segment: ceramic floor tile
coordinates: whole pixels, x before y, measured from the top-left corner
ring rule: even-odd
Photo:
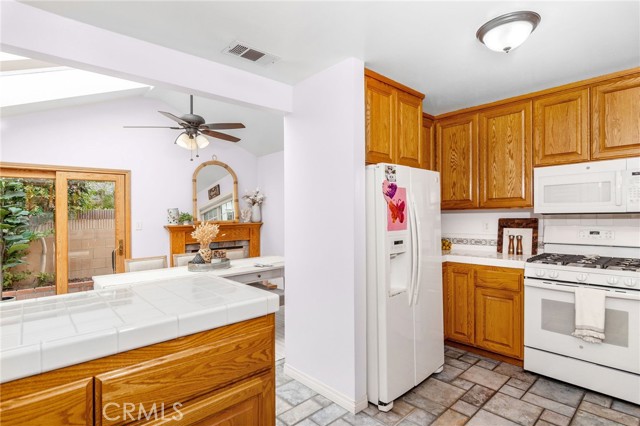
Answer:
[[[566,405],[577,407],[585,393],[582,389],[563,383],[543,378],[539,378],[529,390],[530,394],[531,393],[548,398]]]
[[[480,410],[477,414],[472,417],[466,425],[469,426],[518,426],[518,424],[484,410]]]
[[[509,384],[506,384],[500,388],[499,392],[510,396],[518,399],[522,397],[524,395],[525,391],[522,390],[508,385]]]
[[[589,402],[608,408],[610,408],[613,402],[613,398],[602,394],[588,391],[584,396],[583,401]]]
[[[445,357],[445,364],[447,364],[460,369],[465,370],[467,369],[472,365],[458,359],[449,357]]]
[[[528,382],[520,380],[515,378],[511,378],[507,383],[509,385],[522,390],[526,391],[532,386],[532,382]]]
[[[544,409],[534,405],[514,398],[501,393],[498,393],[488,401],[483,407],[483,409],[490,412],[513,421],[524,426],[533,426]]]
[[[466,370],[452,366],[448,364],[445,364],[442,372],[433,375],[433,377],[437,379],[448,383],[457,378],[461,374]]]
[[[545,409],[540,417],[540,419],[545,421],[551,424],[559,426],[568,426],[571,420],[571,418],[554,412],[550,410]]]
[[[478,410],[478,407],[468,403],[462,400],[458,400],[455,404],[451,406],[452,409],[456,411],[469,417],[473,416]]]
[[[315,398],[313,400],[319,403],[323,408],[313,414],[311,418],[315,423],[321,426],[329,425],[330,424],[342,416],[347,413],[347,410],[334,403],[329,404],[331,405],[324,406]]]
[[[373,416],[373,418],[384,424],[388,426],[392,426],[399,422],[402,418],[403,417],[398,414],[391,411],[387,412],[379,412],[377,415]]]
[[[526,393],[521,399],[525,401],[533,404],[550,410],[563,415],[570,417],[575,413],[575,408],[531,393]]]
[[[640,405],[637,405],[622,401],[618,400],[614,400],[611,406],[612,409],[640,418]]]
[[[443,405],[423,397],[419,395],[413,391],[411,391],[402,397],[405,402],[419,408],[436,416],[438,416],[445,411],[447,407]]]
[[[404,419],[413,423],[413,424],[422,425],[427,425],[432,423],[437,417],[437,416],[433,414],[419,408],[416,408],[409,413]]]
[[[486,403],[491,397],[495,391],[480,385],[476,385],[465,393],[461,400],[473,405],[479,407]]]
[[[501,386],[509,380],[509,377],[474,365],[458,377],[484,386],[497,391]]]
[[[304,385],[294,380],[293,380],[281,386],[276,388],[276,394],[290,404],[295,406],[310,398],[316,394],[315,392]]]
[[[295,406],[289,410],[283,413],[278,416],[281,421],[288,425],[293,425],[300,422],[300,421],[313,414],[322,408],[322,406],[312,399],[309,399]]]
[[[416,387],[415,392],[419,395],[437,403],[441,404],[445,406],[449,406],[452,404],[465,393],[464,390],[432,378],[430,378]]]
[[[531,373],[525,371],[520,367],[505,362],[501,362],[497,367],[493,369],[494,372],[506,375],[510,377],[514,378],[526,383],[533,383],[537,378],[537,376]]]
[[[640,425],[640,419],[618,411],[607,408],[601,406],[587,401],[583,401],[579,406],[579,410],[582,410],[606,419],[614,421],[627,426],[636,426]]]
[[[474,365],[490,370],[492,370],[496,368],[497,365],[498,367],[499,362],[495,361],[481,360],[479,362]]]
[[[572,426],[620,426],[620,423],[619,423],[602,418],[590,413],[578,409],[570,424]]]
[[[443,414],[430,425],[435,426],[461,426],[467,422],[468,417],[464,415],[453,410],[448,410]]]

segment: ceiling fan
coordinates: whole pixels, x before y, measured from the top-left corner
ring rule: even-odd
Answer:
[[[245,128],[244,124],[240,123],[205,123],[205,119],[199,115],[193,114],[193,95],[190,95],[190,113],[178,117],[168,112],[158,111],[159,113],[176,122],[180,126],[122,126],[125,128],[166,128],[180,130],[184,131],[176,138],[175,143],[180,146],[191,151],[200,149],[206,147],[209,143],[208,139],[203,136],[204,135],[220,139],[231,142],[237,142],[242,139],[214,130],[235,129]],[[195,157],[200,157],[197,153]]]

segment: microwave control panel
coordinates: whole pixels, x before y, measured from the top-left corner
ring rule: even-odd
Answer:
[[[627,212],[640,212],[640,171],[635,170],[629,172],[627,179],[626,189],[627,203]]]

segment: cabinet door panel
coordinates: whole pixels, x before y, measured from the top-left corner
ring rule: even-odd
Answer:
[[[438,168],[441,174],[442,209],[453,209],[478,207],[478,187],[477,154],[477,114],[462,116],[457,116],[439,120],[436,125],[436,132],[438,155],[437,154]]]
[[[23,396],[2,401],[0,405],[0,416],[2,424],[13,425],[32,425],[37,426],[44,425],[59,426],[76,425],[93,425],[93,378],[86,378],[69,384],[55,387]],[[21,386],[28,386],[29,378],[23,380]],[[7,385],[12,386],[11,382]]]
[[[425,168],[429,170],[437,170],[436,165],[436,154],[434,136],[434,121],[423,114],[422,125],[422,140],[421,144],[423,148],[424,153],[422,162]]]
[[[473,271],[472,267],[460,265],[451,265],[447,267],[447,295],[446,293],[447,317],[445,323],[447,338],[463,343],[473,344],[474,338],[474,327],[473,323],[474,319],[473,292]]]
[[[522,300],[520,292],[477,287],[475,291],[475,344],[480,348],[521,359],[523,350],[522,335]]]
[[[480,113],[480,207],[492,208],[515,207],[532,207],[532,162],[531,115],[532,107],[530,101],[493,108]]]
[[[397,110],[399,126],[397,135],[397,163],[411,167],[421,168],[425,168],[424,159],[424,148],[422,144],[422,100],[419,98],[405,92],[397,91]]]
[[[640,75],[630,77],[592,87],[592,159],[607,159],[640,155]]]
[[[589,89],[581,89],[565,93],[555,94],[534,100],[534,123],[533,127],[534,139],[534,166],[554,165],[588,161],[590,157],[589,142]]]
[[[365,76],[366,89],[366,163],[375,163],[384,162],[393,163],[395,158],[394,145],[396,134],[396,90],[387,84]]]

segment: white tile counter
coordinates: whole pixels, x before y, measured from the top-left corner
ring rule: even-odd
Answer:
[[[0,304],[0,383],[76,364],[187,335],[262,316],[279,311],[279,299],[277,295],[219,277],[210,273],[192,273],[181,276],[166,276],[162,279],[98,290]]]
[[[479,265],[492,266],[523,269],[526,259],[533,255],[510,255],[493,251],[487,251],[459,249],[455,249],[442,254],[442,262],[453,262]]]

